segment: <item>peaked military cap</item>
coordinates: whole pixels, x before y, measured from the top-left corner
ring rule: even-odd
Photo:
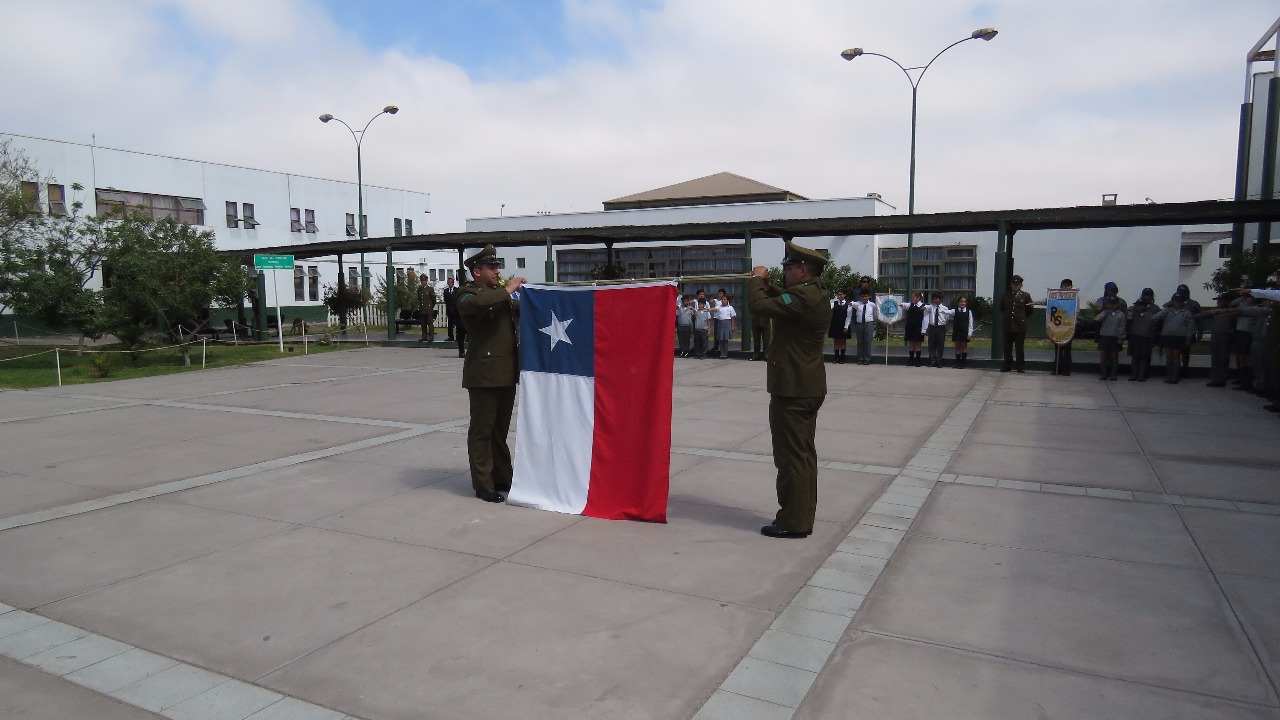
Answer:
[[[464,265],[469,269],[473,269],[480,264],[496,264],[500,268],[504,267],[504,263],[502,259],[497,256],[495,245],[489,244],[482,249],[465,260]]]
[[[784,263],[792,263],[805,262],[814,263],[819,270],[827,263],[827,259],[821,254],[813,250],[797,245],[790,241],[786,242],[786,254],[783,260]]]

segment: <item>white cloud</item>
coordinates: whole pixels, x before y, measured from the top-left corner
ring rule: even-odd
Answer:
[[[401,47],[367,49],[307,0],[215,2],[208,0],[24,4],[8,8],[0,39],[3,75],[0,130],[82,141],[97,132],[100,144],[340,179],[354,179],[353,143],[341,126],[319,124],[317,115],[330,111],[358,128],[388,102],[401,106],[399,115],[377,119],[363,149],[366,182],[432,193],[434,210],[422,230],[461,231],[465,217],[550,211],[590,211],[611,198],[728,169],[815,198],[879,193],[905,211],[911,89],[899,69],[875,56],[844,62],[838,52],[855,44],[916,65],[981,25],[996,25],[999,37],[954,47],[931,68],[920,89],[917,209],[923,211],[1092,204],[1105,192],[1119,192],[1122,203],[1228,197],[1234,185],[1235,133],[1246,51],[1275,18],[1271,2],[1247,0],[1215,4],[1131,0],[1071,2],[923,0],[896,4],[837,1],[681,0],[637,5],[616,0],[566,0],[569,28],[585,48],[606,49],[530,80],[474,79],[454,64]]]

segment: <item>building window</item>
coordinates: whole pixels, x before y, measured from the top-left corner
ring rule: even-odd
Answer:
[[[204,225],[204,212],[207,208],[203,200],[196,198],[190,198],[178,197],[177,200],[179,208],[177,220],[188,225]]]
[[[40,212],[39,193],[39,183],[28,181],[22,181],[20,185],[20,192],[23,202],[27,205],[29,209],[36,212]]]
[[[526,268],[526,262],[524,257],[519,257],[515,260],[517,260],[517,268],[522,269]]]
[[[315,221],[315,211],[311,209],[305,209],[305,231],[308,233],[318,233],[318,228]]]
[[[301,219],[301,211],[297,208],[290,208],[290,222],[291,232],[303,232],[303,227]]]
[[[1182,244],[1180,252],[1180,266],[1197,266],[1201,264],[1202,260],[1202,256],[1203,246],[1198,244]]]
[[[233,201],[228,201],[225,203],[227,228],[239,228],[239,207],[237,202]]]
[[[919,291],[926,300],[935,292],[940,293],[947,304],[962,296],[970,297],[976,294],[977,256],[977,246],[916,246],[912,252],[913,291]],[[879,279],[900,289],[905,289],[907,284],[907,248],[881,248],[879,255]]]
[[[398,237],[402,236],[402,220],[399,218],[394,218],[393,221],[394,230],[393,228],[394,236]]]
[[[368,290],[371,286],[372,272],[372,268],[368,266],[363,268],[363,283],[362,285],[363,289]]]
[[[406,218],[404,221],[404,233],[407,237],[413,235],[413,228],[411,219]]]
[[[294,297],[295,301],[306,301],[304,278],[305,278],[304,267],[295,264],[293,281],[294,287]]]
[[[357,285],[357,268],[353,266],[348,267],[348,285]]]
[[[317,301],[320,299],[319,284],[319,275],[318,266],[310,266],[307,268],[308,284],[308,291],[310,300]]]
[[[65,199],[65,186],[60,184],[47,184],[47,193],[50,215],[56,215],[65,216],[69,215],[68,208]]]
[[[453,269],[448,269],[446,270],[447,274],[447,279],[455,279],[455,270]]]
[[[404,282],[405,278],[405,268],[396,268],[395,271],[398,281]]]
[[[347,213],[346,216],[345,230],[348,237],[352,237],[356,236],[357,232],[355,224],[355,213]]]
[[[115,214],[121,217],[139,215],[148,219],[159,219],[170,218],[187,225],[204,225],[204,214],[206,207],[203,201],[196,198],[131,192],[107,189],[96,191],[97,209],[99,215]]]
[[[1232,245],[1229,243],[1223,243],[1218,246],[1218,257],[1224,259],[1232,258]]]
[[[243,225],[245,229],[254,229],[261,224],[255,220],[255,209],[253,203],[242,203],[243,213]]]

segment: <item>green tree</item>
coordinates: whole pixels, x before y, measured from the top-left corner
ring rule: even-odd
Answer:
[[[105,318],[101,291],[87,286],[101,273],[109,242],[105,226],[100,220],[82,215],[83,205],[79,200],[73,202],[67,216],[48,216],[28,223],[26,235],[12,248],[6,300],[16,313],[37,318],[50,327],[70,327],[78,331],[80,350],[86,338],[100,338],[105,332]],[[73,192],[83,190],[80,185],[72,185]]]
[[[1203,284],[1206,289],[1221,293],[1240,287],[1263,287],[1280,269],[1280,253],[1259,254],[1254,249],[1245,249],[1240,255],[1229,258],[1223,265],[1213,272],[1210,281]]]
[[[137,348],[158,323],[175,342],[186,343],[208,322],[208,309],[213,303],[228,306],[238,303],[250,289],[250,277],[236,260],[216,251],[212,231],[195,229],[170,218],[156,220],[133,216],[108,225],[109,245],[106,263],[111,268],[107,288],[103,291],[108,327],[127,347]],[[190,363],[188,345],[181,347],[185,365]]]
[[[12,306],[13,284],[19,272],[20,252],[32,233],[42,220],[38,205],[24,188],[24,183],[37,183],[40,178],[38,171],[25,153],[12,147],[12,140],[0,141],[0,311],[6,306]]]
[[[32,162],[20,151],[14,149],[10,141],[0,142],[0,303],[17,313],[37,318],[50,327],[71,327],[78,331],[81,350],[86,337],[99,338],[102,334],[102,305],[100,293],[87,286],[100,273],[106,245],[102,222],[84,215],[82,202],[77,199],[71,204],[67,215],[43,215],[35,193],[44,180]],[[83,192],[83,186],[72,184],[73,192]]]

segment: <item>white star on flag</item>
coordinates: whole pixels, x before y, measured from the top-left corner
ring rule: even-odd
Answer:
[[[553,311],[551,315],[551,324],[538,330],[551,338],[551,349],[553,350],[558,342],[564,342],[571,345],[573,344],[567,335],[566,331],[568,326],[573,322],[573,318],[560,322]]]

